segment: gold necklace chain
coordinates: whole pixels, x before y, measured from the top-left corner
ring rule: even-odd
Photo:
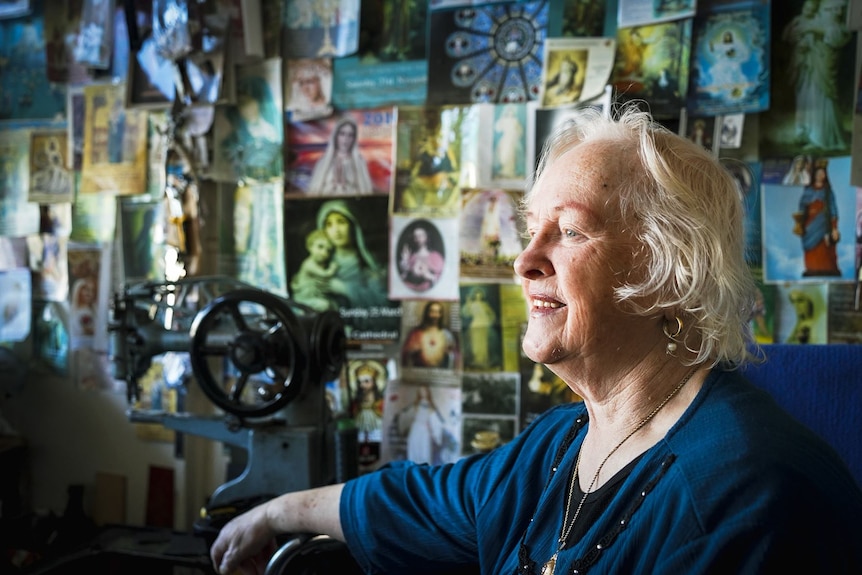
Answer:
[[[573,499],[575,483],[578,479],[581,455],[583,448],[579,449],[574,468],[571,481],[568,488],[566,506],[564,512],[563,522],[557,548],[552,557],[544,564],[541,575],[553,575],[558,554],[563,548],[574,526],[587,498],[597,481],[603,467],[613,454],[629,439],[647,424],[683,387],[696,372],[697,368],[690,370],[686,375],[669,394],[622,439],[613,448],[604,458],[599,465],[577,507],[570,522],[569,515]]]

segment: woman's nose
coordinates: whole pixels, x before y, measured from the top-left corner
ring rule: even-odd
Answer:
[[[544,250],[537,238],[533,238],[527,246],[517,257],[514,263],[514,269],[516,274],[525,279],[535,279],[553,274],[553,267],[544,252]]]

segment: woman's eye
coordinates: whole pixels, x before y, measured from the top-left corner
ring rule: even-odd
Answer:
[[[575,230],[571,229],[564,229],[563,232],[565,237],[570,238],[576,237],[579,235]]]

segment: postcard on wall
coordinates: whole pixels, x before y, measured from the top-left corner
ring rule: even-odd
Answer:
[[[407,300],[402,302],[402,337],[399,350],[400,364],[400,374],[402,381],[426,382],[430,378],[445,385],[459,386],[462,367],[461,356],[461,322],[458,302],[435,299]]]
[[[65,304],[57,301],[49,301],[34,299],[33,330],[33,356],[35,367],[40,370],[62,377],[67,375],[69,366],[68,349],[68,312]]]
[[[236,68],[236,103],[216,107],[213,123],[213,163],[209,174],[214,180],[236,182],[241,180],[259,182],[273,181],[283,178],[284,132],[281,63],[280,59],[270,59]]]
[[[378,355],[361,354],[350,357],[345,368],[345,375],[349,392],[349,403],[346,411],[354,421],[358,432],[358,460],[360,474],[376,469],[383,463],[381,445],[384,437],[385,401],[386,391],[390,382],[396,375],[394,360]]]
[[[359,39],[359,3],[352,0],[334,0],[325,2],[310,0],[286,0],[283,9],[281,44],[283,55],[287,58],[338,57],[349,56],[357,51]]]
[[[456,215],[460,205],[460,187],[462,183],[475,177],[475,162],[471,155],[474,147],[469,145],[471,135],[475,135],[478,118],[474,106],[427,106],[423,107],[398,107],[398,144],[396,152],[393,203],[393,213],[410,214],[421,214],[437,217],[450,217]]]
[[[775,343],[800,344],[828,344],[828,283],[785,283],[776,285],[775,312],[776,316]]]
[[[324,118],[331,115],[333,111],[332,100],[332,87],[333,81],[332,58],[310,58],[306,59],[287,59],[285,66],[286,70],[284,90],[285,108],[290,114],[289,119],[293,122]]]
[[[526,183],[527,169],[526,151],[527,147],[527,121],[528,107],[527,103],[508,103],[504,104],[475,104],[478,114],[478,132],[476,141],[486,144],[474,146],[478,148],[477,173],[477,187],[520,189],[524,189]]]
[[[362,110],[348,110],[325,119],[290,123],[288,131],[287,154],[290,159],[286,169],[285,197],[389,195],[392,185],[392,168],[397,117],[395,106]]]
[[[607,115],[610,111],[612,90],[610,86],[606,86],[605,93],[593,100],[576,104],[551,108],[539,108],[536,102],[527,103],[527,163],[528,178],[531,178],[538,164],[542,150],[546,141],[550,135],[567,121],[576,120],[587,109],[597,110]]]
[[[31,285],[32,275],[28,267],[4,270],[0,271],[0,310],[3,310],[3,321],[0,325],[0,342],[19,342],[27,339],[31,332],[32,304],[32,289]]]
[[[30,182],[28,199],[32,202],[43,203],[67,203],[73,201],[74,187],[74,174],[67,162],[68,158],[67,129],[50,131],[35,131],[31,133],[30,158]]]
[[[862,295],[857,283],[829,283],[828,288],[828,343],[862,344]]]
[[[33,273],[33,290],[34,298],[50,301],[62,302],[67,300],[69,283],[68,271],[67,238],[45,233],[26,236],[29,256],[29,266]]]
[[[543,74],[544,81],[539,99],[542,107],[551,107],[570,104],[594,99],[603,93],[613,70],[616,47],[616,38],[547,38],[544,43]]]
[[[77,194],[73,206],[72,216],[73,221],[70,239],[83,243],[113,242],[116,228],[116,198],[118,194],[111,192],[98,192],[89,194]]]
[[[73,86],[79,86],[92,81],[93,74],[87,66],[76,61],[74,55],[75,43],[80,30],[81,11],[81,3],[64,0],[42,0],[44,7],[45,46],[47,67],[47,77],[50,82],[69,84],[69,89]]]
[[[817,282],[848,281],[857,280],[855,245],[856,229],[856,189],[849,184],[850,157],[836,158],[818,158],[814,160],[811,183],[804,185],[790,186],[775,184],[763,184],[762,189],[763,236],[764,248],[764,282]]]
[[[807,0],[783,0],[780,10],[772,10],[772,27],[774,31],[771,54],[771,69],[782,73],[772,73],[772,90],[769,109],[759,115],[759,151],[762,156],[791,156],[804,147],[806,152],[817,155],[838,156],[849,155],[852,136],[851,131],[856,91],[855,74],[845,72],[856,69],[856,49],[855,34],[847,29],[845,17],[847,1],[813,3]],[[830,39],[817,44],[817,49],[811,49],[811,37],[815,36]]]
[[[537,99],[541,90],[544,46],[547,34],[549,4],[547,0],[528,2],[504,2],[472,7],[467,11],[457,8],[445,10],[434,10],[429,13],[429,46],[446,46],[447,50],[434,50],[428,54],[428,81],[434,89],[428,91],[427,105],[441,105],[508,102],[524,102]]]
[[[332,102],[335,108],[341,110],[373,108],[396,105],[424,105],[426,98],[428,68],[426,52],[427,29],[427,7],[425,2],[393,2],[389,0],[366,0],[361,3],[360,23],[361,27],[360,40],[356,56],[334,58],[334,70]]]
[[[388,197],[379,196],[324,199],[286,199],[284,208],[286,265],[290,297],[320,311],[331,310],[338,311],[345,323],[348,341],[358,345],[394,343],[398,341],[401,315],[400,302],[388,299],[388,266],[389,226],[381,224],[388,221]]]
[[[622,101],[637,100],[648,100],[653,117],[660,119],[678,116],[680,108],[684,107],[688,86],[692,19],[687,19],[657,24],[618,28],[617,33],[617,52],[612,82]]]
[[[26,128],[0,129],[0,236],[22,237],[39,231],[39,205],[28,201],[27,192],[29,185],[29,154],[31,129]]]
[[[461,455],[461,444],[462,396],[460,388],[444,386],[401,382],[396,380],[391,382],[385,399],[383,428],[386,432],[383,437],[382,456],[383,461],[402,461],[407,460],[417,463],[437,464],[457,461]]]
[[[728,113],[756,113],[768,109],[770,100],[770,4],[763,2],[747,8],[729,10],[716,7],[709,11],[705,10],[694,19],[690,82],[687,109],[694,115],[716,115]]]
[[[119,235],[121,242],[121,266],[123,281],[158,280],[165,278],[164,271],[166,247],[164,229],[168,222],[164,210],[164,199],[143,194],[134,196],[118,196]]]
[[[526,319],[526,305],[520,286],[514,283],[462,282],[460,286],[460,305],[462,321],[462,341],[463,363],[464,371],[518,371],[520,348],[520,334]]]
[[[8,0],[0,5],[0,19],[9,19],[27,15],[31,13],[31,4],[33,0]]]
[[[91,68],[106,69],[110,66],[114,34],[113,19],[115,0],[83,0],[81,12],[80,30],[73,51],[75,60],[79,63]]]
[[[745,212],[744,226],[746,259],[750,266],[760,268],[762,265],[762,245],[761,188],[761,182],[762,166],[760,162],[744,162],[740,160],[726,158],[721,160],[722,164],[734,178],[741,195]]]
[[[390,264],[389,279],[389,297],[394,300],[417,299],[440,299],[457,301],[459,297],[458,284],[459,279],[458,220],[454,218],[429,218],[393,215],[390,222],[391,227],[389,260]]]
[[[502,373],[465,373],[462,382],[462,411],[465,422],[462,440],[466,453],[471,453],[471,444],[476,440],[478,431],[497,431],[501,442],[508,442],[519,432],[520,404],[520,373],[500,372]]]
[[[461,266],[460,273],[462,277],[509,279],[514,277],[513,267],[515,259],[525,246],[525,241],[521,232],[522,224],[518,211],[524,192],[489,188],[463,190],[459,229],[459,241]]]
[[[147,111],[125,108],[125,87],[120,84],[95,84],[84,87],[85,106],[84,147],[80,190],[83,194],[110,190],[120,194],[141,194],[146,190],[147,150],[147,132],[148,128]]]
[[[19,120],[52,119],[63,115],[65,104],[65,85],[51,83],[47,77],[46,44],[44,29],[44,9],[37,3],[32,13],[26,16],[9,19],[0,19],[0,54],[3,54],[3,64],[0,68],[0,120]]]
[[[83,165],[84,141],[86,110],[86,103],[83,86],[69,87],[67,91],[67,109],[66,113],[67,123],[67,164],[73,172],[81,172]]]
[[[519,430],[523,430],[536,417],[557,405],[580,401],[580,397],[574,393],[562,379],[548,369],[545,365],[534,362],[522,353],[520,369],[520,403],[518,411],[519,417]]]
[[[70,324],[69,328],[70,348],[74,349],[82,347],[103,350],[107,350],[107,338],[110,262],[110,245],[106,244],[99,245],[74,243],[70,242],[67,247],[69,283]]]
[[[689,19],[695,15],[697,0],[618,0],[617,22],[620,27],[627,27],[639,25],[653,24],[672,20]]]
[[[231,274],[238,279],[275,294],[286,296],[288,292],[284,261],[278,254],[284,254],[284,207],[283,186],[281,181],[263,183],[239,185],[234,190],[233,217],[233,245],[232,258],[236,265]]]

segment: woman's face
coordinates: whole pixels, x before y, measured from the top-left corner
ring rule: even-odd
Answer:
[[[525,297],[530,305],[528,326],[523,342],[523,348],[528,357],[539,363],[552,364],[563,362],[576,363],[576,369],[583,374],[583,367],[617,365],[625,349],[640,355],[661,341],[661,322],[655,319],[648,319],[625,313],[615,301],[613,289],[623,283],[635,264],[634,255],[639,247],[621,219],[617,192],[627,174],[631,174],[631,155],[619,152],[619,147],[608,143],[596,142],[581,145],[564,153],[551,163],[536,183],[528,202],[526,224],[530,239],[526,248],[516,260],[514,269],[521,278]],[[634,349],[638,344],[646,349]]]
[[[346,123],[339,128],[336,137],[336,145],[339,150],[343,151],[347,151],[351,150],[356,139],[356,132],[354,127],[352,124]]]
[[[336,248],[348,246],[352,245],[352,238],[351,234],[352,224],[350,220],[342,214],[336,212],[332,212],[324,219],[324,230],[332,243]]]

